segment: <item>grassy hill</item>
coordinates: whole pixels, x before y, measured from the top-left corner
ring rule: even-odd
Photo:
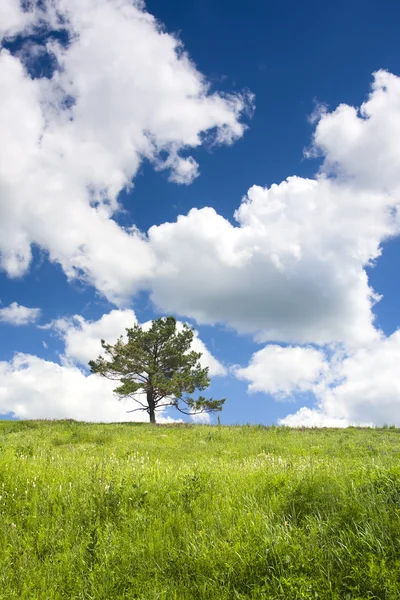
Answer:
[[[301,430],[256,427],[154,426],[139,424],[98,425],[66,421],[0,422],[0,599],[58,599],[223,600],[246,599],[399,599],[400,593],[400,430]]]

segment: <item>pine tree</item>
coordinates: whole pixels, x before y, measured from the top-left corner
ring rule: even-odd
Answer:
[[[105,356],[101,355],[95,360],[88,362],[92,373],[97,373],[106,378],[121,382],[114,391],[118,399],[131,398],[136,401],[139,407],[127,412],[145,411],[149,414],[150,422],[155,424],[157,409],[172,406],[185,415],[220,412],[226,399],[219,400],[207,399],[200,395],[196,400],[191,397],[196,390],[203,391],[211,384],[207,368],[201,368],[200,359],[202,354],[191,350],[194,332],[186,323],[181,331],[177,331],[176,321],[173,316],[152,320],[152,326],[146,331],[139,325],[126,329],[127,341],[121,336],[114,345],[108,344],[102,339],[101,343]]]

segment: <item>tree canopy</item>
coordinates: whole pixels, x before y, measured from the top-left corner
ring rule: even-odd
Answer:
[[[121,336],[114,345],[101,341],[104,354],[89,362],[91,372],[99,374],[107,379],[119,381],[119,385],[113,390],[119,399],[132,398],[137,404],[137,408],[126,412],[145,411],[149,414],[150,422],[155,424],[157,410],[165,407],[172,406],[182,413],[189,415],[218,412],[222,410],[225,399],[217,400],[200,396],[195,400],[192,396],[196,390],[203,391],[211,384],[207,367],[201,367],[200,360],[202,353],[191,350],[194,332],[186,323],[178,332],[175,317],[169,316],[152,321],[151,327],[147,330],[136,324],[131,328],[126,328],[126,340]]]

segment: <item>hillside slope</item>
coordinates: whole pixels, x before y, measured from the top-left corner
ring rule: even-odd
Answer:
[[[258,427],[154,426],[139,424],[86,424],[70,421],[0,421],[0,599],[126,599],[154,600],[311,599],[399,599],[400,581],[400,430],[296,430]]]

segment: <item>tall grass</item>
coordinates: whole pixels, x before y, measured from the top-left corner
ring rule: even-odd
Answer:
[[[400,591],[400,430],[297,430],[256,427],[158,426],[131,424],[97,425],[65,421],[51,422],[0,422],[0,599],[123,599],[158,600],[311,599],[399,599]]]

